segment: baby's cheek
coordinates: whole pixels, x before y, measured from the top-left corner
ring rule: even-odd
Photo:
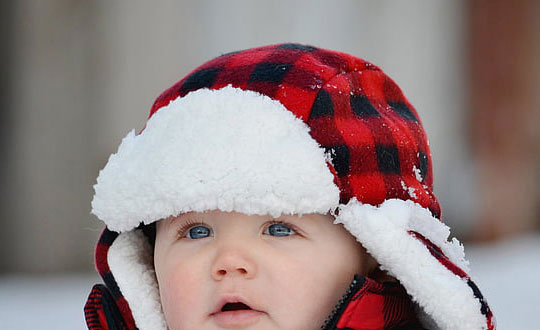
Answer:
[[[346,291],[355,274],[357,267],[357,261],[353,261],[342,254],[326,253],[320,251],[315,255],[307,257],[303,260],[308,260],[312,261],[304,264],[303,274],[309,274],[309,276],[304,275],[303,279],[298,281],[298,289],[304,297],[305,301],[311,304],[309,311],[312,315],[305,315],[317,326],[313,329],[320,327],[324,321],[329,315],[342,296]]]
[[[203,295],[201,287],[201,276],[189,269],[185,269],[182,267],[178,267],[174,270],[162,275],[160,286],[160,292],[162,305],[166,320],[169,325],[170,329],[180,329],[185,328],[185,325],[196,321],[191,319],[192,318],[203,313],[202,306],[204,306],[202,299]]]
[[[340,296],[333,279],[328,277],[326,272],[321,269],[321,266],[313,255],[308,258],[300,258],[289,263],[280,261],[278,275],[275,279],[276,283],[279,283],[279,290],[273,290],[281,293],[279,296],[274,296],[282,308],[280,310],[283,317],[280,324],[282,329],[309,330],[320,328],[326,318],[330,313],[337,300],[336,295]]]

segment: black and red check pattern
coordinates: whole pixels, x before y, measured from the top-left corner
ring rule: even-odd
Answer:
[[[409,234],[424,244],[427,248],[432,256],[436,258],[440,264],[441,264],[455,275],[464,280],[471,289],[476,299],[480,302],[481,308],[481,312],[487,319],[486,330],[494,330],[495,328],[494,316],[486,300],[478,287],[466,272],[452,262],[443,252],[440,248],[424,236],[417,232],[413,231],[409,231]]]
[[[102,233],[97,244],[95,252],[95,265],[98,272],[106,285],[95,285],[92,290],[88,298],[84,309],[87,325],[89,330],[135,330],[136,328],[130,307],[121,292],[109,267],[107,259],[108,252],[110,247],[119,234],[105,228]]]
[[[414,201],[429,209],[436,217],[440,219],[440,206],[433,192],[433,175],[431,167],[431,157],[426,136],[416,110],[407,100],[398,86],[376,66],[359,58],[344,53],[298,44],[278,44],[225,54],[203,64],[168,89],[157,98],[150,111],[150,116],[174,99],[201,88],[218,89],[228,85],[241,89],[255,91],[278,101],[310,127],[310,134],[328,152],[332,159],[331,169],[335,176],[335,181],[341,191],[340,202],[345,203],[353,197],[364,203],[377,205],[388,199],[395,198]]]
[[[422,326],[416,314],[414,303],[401,284],[394,282],[388,282],[380,283],[370,278],[356,274],[353,281],[350,294],[343,300],[343,305],[336,310],[336,315],[328,320],[323,329],[328,330],[382,329],[393,329],[426,330]]]
[[[102,284],[96,284],[92,289],[84,308],[86,322],[89,330],[129,330],[134,329],[127,327],[122,315],[116,305],[115,302],[106,286]]]

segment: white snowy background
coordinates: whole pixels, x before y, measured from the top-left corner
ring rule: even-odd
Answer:
[[[540,236],[533,235],[519,237],[495,244],[466,246],[466,253],[471,263],[471,275],[481,289],[496,316],[498,330],[540,330],[538,319],[540,312]],[[99,280],[97,276],[73,275],[32,277],[15,275],[0,277],[0,330],[26,330],[30,329],[57,330],[85,329],[83,307],[91,286]]]

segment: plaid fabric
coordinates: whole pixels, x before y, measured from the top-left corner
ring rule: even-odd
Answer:
[[[324,328],[324,330],[367,329],[403,329],[415,330],[424,329],[420,323],[416,316],[414,305],[404,289],[400,284],[388,282],[381,284],[369,278],[356,275],[355,278],[356,282],[350,295],[344,302],[342,307],[338,310],[337,317],[334,317]]]
[[[150,117],[159,109],[178,97],[200,88],[219,89],[229,84],[234,87],[258,92],[278,101],[310,127],[312,137],[327,150],[332,160],[335,181],[341,191],[340,202],[345,203],[353,197],[364,203],[378,205],[387,199],[396,198],[414,201],[429,209],[436,217],[440,219],[440,206],[433,192],[433,175],[431,167],[431,157],[426,135],[416,111],[404,96],[399,87],[375,65],[347,54],[304,45],[288,43],[261,47],[222,55],[200,66],[160,95],[151,108]]]
[[[425,245],[433,257],[434,257],[443,265],[455,275],[465,280],[473,292],[476,299],[480,302],[481,308],[481,313],[487,318],[487,330],[495,330],[494,317],[492,312],[486,300],[483,296],[480,290],[467,273],[448,259],[441,249],[424,236],[417,232],[411,231],[409,233]]]
[[[123,296],[109,268],[107,257],[108,251],[110,247],[119,234],[105,228],[102,233],[97,244],[95,252],[95,264],[98,272],[106,285],[95,285],[90,294],[84,309],[87,323],[89,330],[133,330],[137,329],[129,306],[126,300]]]
[[[98,284],[93,287],[91,292],[84,307],[85,317],[88,329],[93,330],[130,330],[126,325],[121,313],[120,312],[117,307],[114,300],[106,287],[102,284]]]

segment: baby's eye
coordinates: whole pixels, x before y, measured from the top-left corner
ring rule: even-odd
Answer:
[[[265,229],[264,234],[280,237],[288,236],[296,234],[296,231],[286,224],[282,223],[273,223]]]
[[[187,238],[194,239],[206,238],[207,237],[212,236],[212,234],[211,229],[205,226],[201,225],[197,225],[192,227],[191,227],[188,231],[185,237]]]

